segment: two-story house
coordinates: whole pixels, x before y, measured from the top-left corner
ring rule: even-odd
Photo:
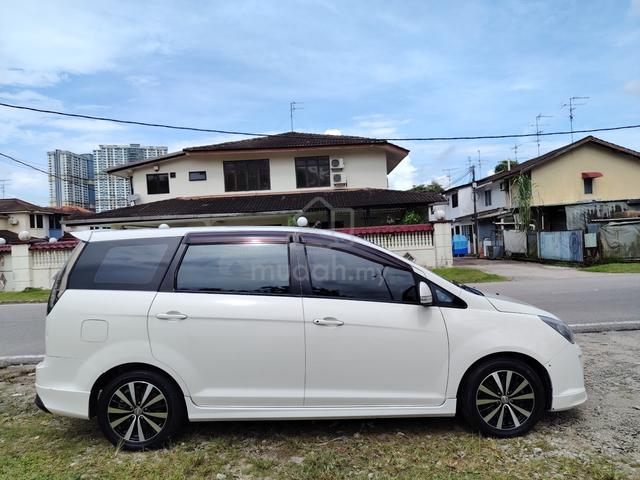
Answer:
[[[515,228],[518,210],[513,185],[514,179],[519,175],[530,177],[532,189],[531,205],[532,209],[532,229],[539,231],[584,230],[589,222],[633,213],[640,210],[640,152],[635,151],[591,136],[582,139],[514,166],[510,169],[478,180],[475,186],[480,249],[483,239],[491,239],[496,230]],[[475,226],[472,183],[446,189],[447,204],[436,207],[444,210],[446,218],[452,221],[453,234],[464,234],[469,240],[470,252],[473,253]]]
[[[20,243],[18,236],[21,231],[28,231],[32,239],[59,238],[63,236],[61,223],[64,218],[73,214],[78,217],[87,214],[88,210],[73,207],[59,208],[38,206],[17,198],[0,199],[0,236],[7,244]]]
[[[438,194],[389,190],[387,176],[409,154],[408,150],[384,140],[350,136],[290,132],[281,134],[184,149],[176,153],[111,168],[107,173],[128,179],[132,192],[130,206],[67,221],[67,225],[74,229],[89,228],[127,228],[139,226],[156,226],[162,223],[175,226],[204,225],[287,225],[303,211],[310,222],[325,227],[343,227],[381,225],[399,222],[406,211],[413,210],[427,217],[429,204],[443,200]]]

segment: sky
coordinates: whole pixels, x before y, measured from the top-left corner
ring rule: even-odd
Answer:
[[[575,110],[574,129],[640,124],[640,0],[588,1],[410,1],[281,0],[188,2],[138,1],[3,1],[0,7],[0,102],[92,115],[214,129],[272,133],[290,131],[289,102],[303,102],[295,113],[295,130],[316,133],[333,132],[382,138],[535,133],[535,115],[544,114],[542,131],[569,130],[568,110],[562,106],[572,96],[589,97]],[[0,151],[47,170],[47,150],[60,149],[88,153],[100,144],[133,143],[168,146],[170,151],[244,137],[128,126],[0,108]],[[453,181],[463,181],[470,157],[485,177],[497,163],[516,154],[520,161],[537,156],[535,139],[397,142],[412,152],[390,176],[390,187],[403,189],[433,180],[448,184],[447,168]],[[48,176],[0,158],[0,179],[7,180],[4,195],[48,205]],[[640,151],[640,129],[596,134],[601,138]],[[569,135],[542,138],[541,154],[570,142]]]

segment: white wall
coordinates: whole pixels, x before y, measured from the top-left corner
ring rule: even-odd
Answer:
[[[42,238],[48,236],[49,228],[49,214],[41,214],[43,217],[43,228],[40,229],[36,228],[30,228],[30,214],[28,213],[16,212],[18,213],[6,213],[0,217],[0,230],[7,230],[17,234],[25,230],[29,231],[33,237]],[[18,223],[14,225],[9,222],[9,217],[18,220]]]
[[[136,169],[133,176],[133,193],[140,195],[140,203],[145,203],[178,197],[193,196],[204,196],[225,194],[223,170],[223,160],[247,160],[268,158],[270,162],[270,171],[271,189],[257,191],[261,193],[276,192],[305,191],[296,188],[295,167],[294,157],[313,156],[310,152],[289,152],[285,153],[259,154],[248,155],[232,154],[222,157],[209,154],[189,154],[185,157],[158,163],[159,170],[155,171],[152,164]],[[387,188],[386,152],[374,148],[365,150],[335,150],[316,154],[343,158],[345,162],[344,172],[347,179],[347,188]],[[147,191],[146,174],[176,172],[176,178],[170,178],[170,193],[149,195]],[[188,177],[189,171],[207,171],[207,181],[189,181]]]
[[[472,190],[472,186],[466,186],[445,194],[448,200],[448,204],[436,206],[435,209],[443,209],[446,215],[445,219],[450,220],[472,215],[474,212]],[[508,192],[500,190],[499,182],[481,186],[476,189],[476,207],[478,213],[499,208],[506,208],[507,204],[507,198]],[[451,205],[451,196],[457,192],[458,194],[458,205],[455,209]],[[485,205],[485,190],[491,190],[491,205]]]

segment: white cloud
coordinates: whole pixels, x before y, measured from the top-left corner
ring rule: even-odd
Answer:
[[[406,190],[411,188],[417,184],[416,179],[417,168],[412,163],[410,156],[407,156],[391,173],[388,178],[389,182],[389,188],[397,190]]]
[[[627,82],[624,87],[624,90],[628,93],[636,95],[640,95],[640,80],[634,80]]]
[[[357,116],[352,119],[355,121],[354,129],[357,130],[359,135],[382,138],[395,136],[398,132],[398,128],[403,125],[410,123],[410,120],[406,119],[399,120],[391,118],[381,114],[370,114],[372,115]]]
[[[640,14],[640,0],[631,0],[630,9],[631,14],[635,14],[636,15]]]
[[[342,135],[341,130],[337,129],[328,129],[324,131],[324,134],[329,135]]]

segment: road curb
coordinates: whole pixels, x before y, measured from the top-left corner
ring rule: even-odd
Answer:
[[[587,324],[571,324],[569,325],[574,333],[595,333],[611,331],[619,331],[640,330],[640,321],[622,321],[620,322],[607,322]]]
[[[12,365],[27,365],[36,364],[40,362],[44,359],[44,355],[15,355],[13,356],[4,356],[0,357],[0,368],[5,367]]]

